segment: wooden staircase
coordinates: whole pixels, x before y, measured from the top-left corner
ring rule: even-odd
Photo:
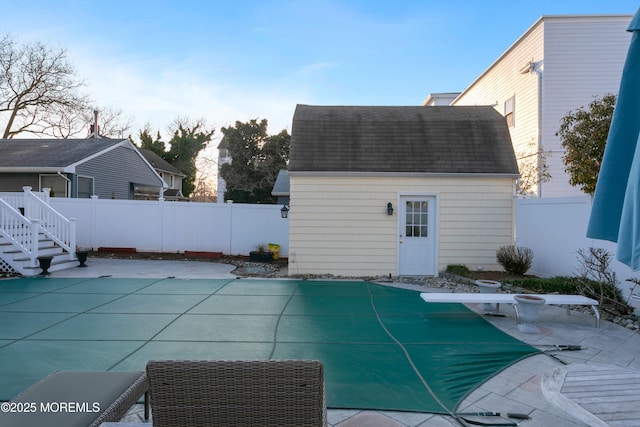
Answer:
[[[78,262],[75,253],[75,220],[66,218],[53,209],[49,204],[49,196],[48,191],[41,193],[32,193],[30,187],[24,187],[24,193],[0,193],[0,269],[9,269],[24,276],[36,276],[42,272],[38,258],[45,256],[53,257],[48,272],[56,271],[77,266]]]

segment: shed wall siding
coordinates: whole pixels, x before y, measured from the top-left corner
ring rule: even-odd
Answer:
[[[129,184],[134,183],[141,186],[158,187],[162,185],[159,179],[149,167],[134,150],[124,147],[118,147],[79,165],[76,169],[78,175],[94,177],[95,194],[101,198],[129,199]]]
[[[500,269],[495,260],[495,252],[499,246],[514,243],[514,180],[510,178],[496,178],[322,177],[291,176],[291,193],[289,270],[291,274],[332,274],[346,276],[378,276],[397,275],[398,237],[398,202],[400,195],[437,195],[438,241],[438,270],[444,270],[449,263],[467,264],[469,268]],[[393,217],[386,214],[387,202],[393,202],[395,211]]]

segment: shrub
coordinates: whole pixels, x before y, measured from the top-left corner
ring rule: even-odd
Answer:
[[[516,287],[523,288],[536,293],[548,293],[571,294],[577,294],[578,292],[579,281],[576,277],[557,276],[547,278],[530,277],[518,279],[510,279],[509,284]]]
[[[613,257],[606,249],[589,247],[588,250],[578,249],[580,267],[578,279],[579,285],[578,289],[582,295],[598,300],[601,305],[605,305],[622,314],[629,314],[633,312],[633,308],[623,299],[621,292],[618,286],[620,282],[617,278],[616,274],[611,267],[611,261]]]
[[[516,275],[523,275],[528,271],[531,266],[533,258],[533,252],[530,248],[524,247],[517,247],[513,245],[506,246],[503,246],[498,249],[496,256],[498,263],[509,273]]]
[[[472,277],[471,271],[464,265],[458,264],[451,264],[446,267],[446,272],[452,274],[459,276],[470,278]]]

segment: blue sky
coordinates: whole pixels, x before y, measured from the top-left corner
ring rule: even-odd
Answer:
[[[634,14],[639,6],[637,0],[560,0],[514,1],[480,0],[419,1],[333,0],[272,1],[118,0],[25,0],[4,3],[0,34],[9,33],[21,42],[41,41],[67,50],[69,60],[87,84],[86,91],[99,106],[119,109],[134,119],[134,133],[147,123],[161,132],[177,117],[204,118],[217,129],[254,118],[269,120],[271,134],[290,127],[293,112],[297,103],[324,105],[419,105],[429,93],[459,91],[465,88],[542,15],[567,14]]]

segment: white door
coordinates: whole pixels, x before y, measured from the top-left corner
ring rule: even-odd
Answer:
[[[436,252],[436,237],[435,196],[402,196],[400,200],[399,227],[399,275],[437,275]]]

